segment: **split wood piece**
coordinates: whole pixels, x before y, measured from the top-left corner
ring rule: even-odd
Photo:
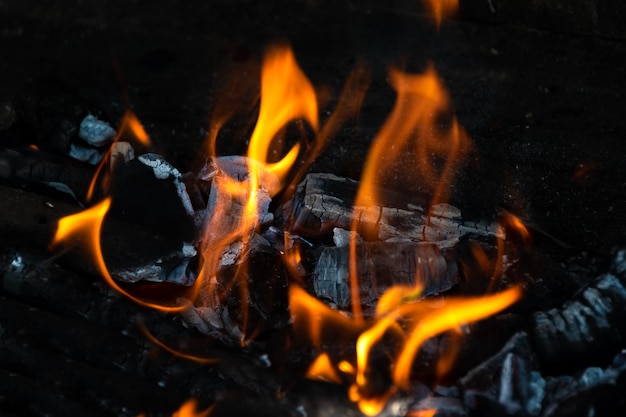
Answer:
[[[289,279],[278,252],[266,243],[259,242],[243,251],[240,262],[223,267],[214,279],[215,286],[212,293],[201,293],[194,306],[190,306],[183,314],[186,323],[197,328],[201,332],[218,338],[228,345],[238,345],[241,341],[250,339],[250,335],[254,333],[254,340],[264,339],[270,331],[287,325],[289,321],[287,292]],[[206,299],[209,295],[215,299]]]
[[[571,300],[565,303],[561,307],[534,313],[533,318],[534,339],[538,355],[545,367],[554,370],[566,369],[576,362],[581,366],[599,364],[616,354],[623,347],[626,340],[626,275],[618,273],[623,269],[619,264],[624,251],[620,250],[616,257],[613,269],[617,274],[606,274],[599,277],[587,287],[583,289]]]
[[[291,232],[308,237],[329,236],[333,228],[351,229],[352,223],[356,222],[358,231],[369,240],[379,240],[398,239],[436,243],[441,247],[452,247],[464,234],[473,233],[481,235],[494,236],[498,234],[495,224],[484,221],[474,222],[463,220],[459,209],[451,205],[443,203],[428,207],[428,199],[423,196],[414,196],[387,189],[379,189],[375,191],[378,201],[372,201],[370,205],[353,207],[353,202],[359,186],[359,182],[325,173],[308,174],[299,185],[293,199],[285,209],[283,215]]]
[[[440,250],[436,245],[424,243],[400,242],[366,242],[356,246],[356,258],[360,300],[363,305],[373,307],[380,296],[392,285],[413,285],[417,283],[423,286],[421,297],[435,295],[452,287],[459,279],[457,265],[451,250]],[[327,247],[322,253],[312,275],[313,285],[317,297],[329,301],[341,309],[348,309],[351,304],[350,277],[349,273],[350,247]]]
[[[167,281],[179,284],[190,284],[194,280],[193,271],[194,252],[184,242],[167,239],[142,227],[107,217],[102,225],[101,244],[106,265],[112,277],[123,282],[150,281]],[[0,185],[0,228],[0,247],[12,248],[18,255],[21,250],[39,255],[47,254],[54,235],[58,220],[66,216],[78,213],[81,209],[66,203],[14,188]],[[66,265],[81,271],[100,275],[92,256],[86,252],[88,240],[76,238],[56,250],[66,250],[61,261]]]
[[[0,148],[0,180],[23,186],[31,186],[39,184],[65,184],[73,193],[75,199],[82,200],[87,193],[95,168],[73,162],[67,158],[59,158],[43,151],[24,150],[23,152]]]

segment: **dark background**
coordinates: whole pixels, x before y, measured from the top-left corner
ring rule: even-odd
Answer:
[[[211,1],[48,1],[38,2],[4,1],[0,2],[0,100],[3,128],[12,124],[12,103],[30,86],[53,79],[79,96],[115,126],[126,108],[132,107],[153,139],[155,148],[183,172],[197,164],[220,92],[229,77],[241,77],[242,82],[258,79],[258,63],[265,48],[277,40],[291,43],[301,66],[317,88],[327,92],[331,105],[356,61],[364,62],[372,73],[372,82],[359,118],[337,134],[336,143],[315,163],[313,169],[358,178],[364,152],[394,103],[394,93],[385,80],[389,65],[401,65],[408,71],[422,71],[431,60],[450,93],[457,116],[474,141],[475,149],[460,177],[452,198],[468,217],[490,217],[501,205],[569,244],[587,250],[607,251],[621,239],[625,230],[624,132],[626,31],[621,23],[625,8],[621,3],[586,0],[541,2],[461,1],[460,13],[437,30],[418,1],[374,2],[310,1],[291,2]],[[218,141],[221,153],[244,152],[254,108],[227,125]]]

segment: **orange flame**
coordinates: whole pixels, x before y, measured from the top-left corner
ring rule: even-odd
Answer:
[[[385,312],[381,317],[366,322],[350,318],[330,308],[298,287],[293,285],[289,291],[291,312],[295,330],[307,330],[316,346],[321,347],[325,328],[332,327],[341,329],[332,334],[341,334],[347,343],[356,334],[355,350],[357,364],[354,383],[349,390],[351,400],[357,402],[362,412],[370,416],[378,414],[398,388],[408,389],[409,379],[414,358],[423,342],[432,337],[447,331],[459,329],[462,325],[479,320],[497,313],[514,303],[521,295],[521,290],[516,287],[497,294],[483,297],[412,302],[410,298],[393,296],[399,301],[395,308],[387,307],[380,310]],[[368,396],[361,393],[367,387],[368,360],[371,350],[389,330],[399,334],[405,342],[394,363],[392,377],[394,385],[384,393],[374,396]],[[352,367],[347,361],[340,361],[339,368],[345,373],[352,373]],[[400,320],[415,322],[407,332],[399,324]],[[323,362],[323,369],[334,369],[333,365]],[[450,358],[444,358],[449,361],[440,366],[449,367]],[[310,373],[315,376],[320,374]]]
[[[390,115],[376,137],[368,155],[355,201],[355,211],[360,212],[354,218],[352,229],[356,230],[358,226],[358,219],[366,215],[378,216],[377,208],[376,184],[380,181],[389,165],[399,160],[401,155],[407,153],[409,144],[413,143],[417,161],[409,161],[417,176],[416,181],[432,189],[433,195],[431,203],[433,205],[446,200],[458,163],[470,147],[470,140],[453,117],[448,130],[442,129],[438,126],[438,118],[448,112],[449,100],[432,65],[423,75],[405,74],[393,69],[390,74],[390,81],[397,93],[396,103]],[[353,315],[359,320],[362,316],[359,295],[359,285],[356,267],[356,239],[350,239],[350,281]],[[412,170],[406,170],[410,176]]]
[[[152,308],[167,312],[179,312],[185,309],[185,306],[166,306],[159,304],[149,302],[138,298],[123,290],[112,278],[107,268],[103,257],[100,240],[102,224],[111,204],[111,199],[107,198],[99,203],[79,213],[61,218],[58,222],[58,226],[52,243],[52,247],[56,247],[63,242],[79,243],[87,249],[98,271],[108,284],[115,290],[139,304]]]
[[[276,135],[289,121],[300,118],[305,119],[316,131],[318,126],[318,114],[317,103],[314,89],[298,65],[291,49],[283,46],[270,49],[265,56],[262,69],[261,90],[261,100],[258,120],[251,137],[248,152],[248,157],[267,164],[268,160],[268,151],[270,143]],[[281,179],[283,179],[295,161],[300,149],[300,145],[296,143],[280,162],[269,164],[270,169]]]
[[[172,415],[172,417],[205,417],[209,416],[213,408],[213,405],[207,409],[203,411],[198,411],[197,406],[197,401],[193,398],[188,400],[176,411]]]
[[[397,361],[393,374],[394,383],[401,388],[408,389],[410,373],[413,360],[422,343],[432,337],[448,330],[459,328],[461,325],[480,320],[504,310],[520,298],[521,294],[520,288],[515,287],[500,293],[483,297],[463,299],[449,299],[444,306],[424,315],[418,312],[416,326],[410,335]],[[412,312],[407,312],[410,316]]]
[[[455,13],[458,9],[458,0],[425,0],[433,15],[435,19],[438,28],[440,28],[442,19]]]
[[[341,383],[341,379],[333,366],[329,357],[326,353],[320,354],[309,368],[306,374],[306,378],[327,381],[339,384]]]

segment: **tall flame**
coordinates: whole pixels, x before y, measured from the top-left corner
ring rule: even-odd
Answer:
[[[377,205],[376,184],[381,182],[383,174],[390,164],[397,163],[402,155],[412,150],[408,146],[413,145],[413,153],[417,156],[411,167],[405,169],[406,175],[415,175],[415,180],[432,190],[432,205],[446,200],[458,163],[470,147],[470,140],[453,117],[448,129],[442,129],[438,124],[439,116],[449,113],[449,99],[433,67],[431,65],[424,74],[406,74],[396,70],[390,71],[390,81],[397,93],[396,103],[390,115],[376,137],[370,149],[362,175],[359,189],[355,201],[355,211],[360,211],[361,215],[355,215],[352,229],[357,230],[357,218],[367,215],[371,208]],[[357,319],[362,317],[359,295],[359,285],[356,267],[356,239],[350,239],[350,276],[353,313]]]
[[[301,118],[309,122],[312,127],[317,131],[318,123],[318,113],[316,95],[312,86],[298,65],[291,49],[284,46],[277,46],[269,50],[266,54],[263,61],[261,85],[261,101],[257,123],[250,139],[248,154],[250,158],[268,164],[268,151],[270,143],[276,135],[289,121]],[[300,149],[300,145],[296,143],[280,162],[269,164],[270,169],[281,179],[285,177],[288,171],[294,163]]]

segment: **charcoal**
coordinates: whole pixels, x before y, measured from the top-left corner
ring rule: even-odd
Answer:
[[[623,351],[613,359],[613,364],[606,368],[596,367],[587,367],[576,379],[570,376],[552,377],[547,378],[548,401],[544,408],[543,417],[583,416],[596,415],[622,415],[626,409],[626,399],[622,396],[626,389],[626,365]]]
[[[357,246],[356,257],[361,304],[373,306],[384,291],[394,284],[413,285],[418,281],[423,286],[422,297],[437,294],[452,287],[458,280],[457,266],[449,251],[441,251],[436,245],[412,243],[378,242],[368,242]],[[351,305],[349,266],[349,246],[326,248],[322,253],[312,275],[313,285],[317,297],[328,300],[342,309],[346,309]]]
[[[476,222],[463,220],[459,209],[451,205],[443,203],[434,205],[427,210],[428,200],[423,196],[408,196],[404,193],[386,189],[378,189],[375,193],[382,200],[365,207],[353,207],[353,202],[359,185],[357,181],[328,174],[309,174],[299,185],[292,201],[282,208],[281,217],[291,231],[307,237],[329,236],[334,228],[350,229],[354,226],[367,240],[382,240],[395,239],[436,243],[442,247],[452,247],[460,237],[470,233],[488,236],[499,235],[495,225],[484,221]]]
[[[562,369],[573,363],[579,363],[582,367],[586,364],[601,363],[614,355],[626,339],[626,287],[615,275],[607,274],[602,276],[561,307],[533,313],[533,332],[538,356],[545,366],[552,369]]]
[[[465,405],[470,409],[480,414],[484,407],[493,410],[498,410],[507,415],[538,415],[541,410],[542,401],[544,397],[544,390],[545,382],[536,368],[536,362],[526,333],[521,332],[514,335],[499,353],[472,370],[458,381],[464,391]]]
[[[90,145],[96,147],[101,147],[113,142],[117,134],[116,130],[108,123],[100,120],[90,113],[81,122],[79,128],[78,137]]]

